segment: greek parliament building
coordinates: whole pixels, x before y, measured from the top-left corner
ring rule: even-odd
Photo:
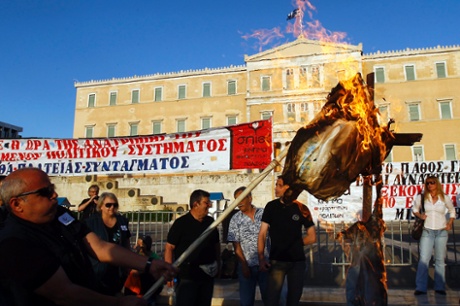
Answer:
[[[438,46],[419,49],[409,49],[363,54],[362,45],[334,44],[310,40],[300,37],[295,41],[252,55],[245,56],[243,64],[220,68],[207,68],[103,80],[95,80],[75,83],[76,95],[74,138],[110,137],[143,135],[191,131],[254,121],[272,117],[274,150],[277,155],[292,139],[299,128],[309,122],[322,107],[329,92],[342,80],[350,78],[359,72],[364,78],[373,73],[375,85],[375,102],[380,111],[382,123],[394,118],[393,130],[402,133],[423,133],[423,139],[411,147],[395,147],[387,160],[392,161],[454,160],[459,158],[458,147],[460,143],[460,46]],[[181,206],[173,205],[187,203],[191,191],[198,188],[222,194],[221,198],[233,200],[233,190],[242,185],[247,185],[257,174],[250,171],[231,171],[221,173],[211,172],[189,173],[171,175],[113,176],[98,176],[86,177],[79,199],[83,198],[90,183],[98,183],[102,190],[117,190],[122,197],[133,197],[127,208],[168,209]],[[268,177],[253,190],[254,204],[261,206],[273,198],[275,174]]]

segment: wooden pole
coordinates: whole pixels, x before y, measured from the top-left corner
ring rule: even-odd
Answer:
[[[182,264],[185,260],[211,233],[238,205],[256,186],[262,182],[265,178],[275,167],[280,165],[281,160],[287,155],[288,145],[264,170],[259,176],[254,179],[246,188],[227,208],[195,241],[191,244],[173,264],[173,266],[178,267]],[[159,278],[155,284],[144,294],[143,298],[148,299],[164,282],[164,277]]]

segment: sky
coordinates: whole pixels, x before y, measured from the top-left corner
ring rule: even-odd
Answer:
[[[238,0],[229,1],[196,0],[0,0],[0,121],[23,127],[22,137],[72,138],[76,92],[74,83],[79,82],[146,75],[192,69],[227,67],[231,65],[244,65],[244,56],[254,54],[295,40],[298,35],[291,30],[297,19],[305,31],[322,29],[329,37],[340,37],[340,42],[356,45],[362,43],[364,54],[382,51],[460,45],[460,17],[460,0],[388,0],[384,1],[336,0]],[[254,37],[256,33],[277,33],[269,43],[260,44],[261,40]],[[304,14],[302,18],[286,21],[287,15],[300,5]]]

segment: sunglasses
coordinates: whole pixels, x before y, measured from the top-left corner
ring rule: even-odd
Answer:
[[[25,192],[22,193],[14,197],[20,197],[29,195],[33,194],[37,194],[39,196],[47,198],[51,198],[55,193],[55,186],[54,184],[50,184],[49,186],[38,189],[33,191]]]
[[[437,183],[434,181],[427,181],[426,184],[429,185],[434,185]]]
[[[114,208],[118,208],[118,203],[105,203],[104,207],[105,206],[107,208],[112,208],[110,207],[114,206]]]

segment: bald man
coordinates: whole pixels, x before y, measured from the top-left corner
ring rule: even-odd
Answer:
[[[98,288],[89,261],[90,255],[102,262],[148,272],[156,278],[163,276],[170,281],[178,272],[172,265],[159,260],[149,260],[115,244],[105,242],[82,223],[74,219],[68,210],[57,204],[57,193],[47,174],[36,168],[23,168],[12,173],[3,181],[0,190],[0,195],[9,212],[4,228],[0,232],[0,292],[7,301],[7,305],[147,305],[146,301],[135,296],[117,297],[103,295],[97,292]]]

